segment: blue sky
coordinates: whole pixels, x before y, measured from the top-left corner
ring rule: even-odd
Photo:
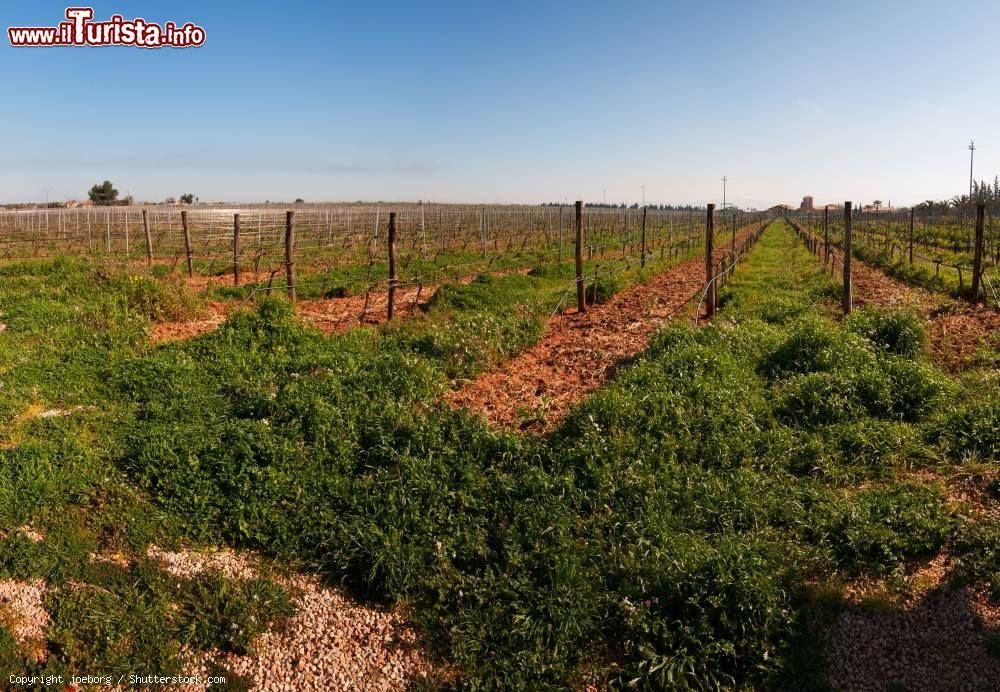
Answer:
[[[976,137],[977,178],[1000,174],[1000,80],[988,52],[1000,21],[1000,3],[864,2],[503,2],[120,2],[93,2],[97,20],[116,13],[157,22],[196,22],[207,29],[207,43],[199,49],[74,48],[16,49],[1,41],[0,80],[5,90],[0,155],[0,201],[82,198],[91,184],[107,178],[139,199],[160,199],[189,191],[205,200],[406,200],[531,202],[574,199],[639,201],[644,184],[648,202],[721,202],[723,174],[729,177],[729,201],[757,207],[813,194],[818,202],[880,199],[898,204],[958,194],[968,188],[968,138]],[[57,24],[67,4],[35,0],[4,3],[5,26]]]

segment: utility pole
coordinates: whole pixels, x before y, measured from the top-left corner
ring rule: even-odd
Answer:
[[[970,140],[969,151],[970,149],[970,166],[969,189],[969,203],[972,204],[973,186],[973,167],[974,155],[975,149],[974,140]]]
[[[606,189],[602,189],[602,206],[606,206]]]
[[[726,208],[726,190],[727,176],[724,175],[722,178],[723,184],[723,210],[727,209]]]
[[[642,205],[644,209],[645,207],[645,193],[646,187],[647,186],[643,185],[641,186],[642,192]]]

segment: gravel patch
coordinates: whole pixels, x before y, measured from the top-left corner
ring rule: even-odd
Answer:
[[[180,578],[191,578],[207,571],[219,572],[225,577],[231,579],[248,579],[254,577],[256,573],[253,564],[253,559],[250,554],[239,554],[230,549],[208,550],[184,550],[175,552],[163,550],[152,544],[147,550],[147,556],[160,563],[164,570],[173,576]]]
[[[218,652],[195,659],[188,675],[207,675],[212,663],[247,680],[255,690],[328,689],[402,690],[410,688],[416,680],[439,680],[441,675],[423,653],[415,633],[398,612],[355,603],[338,589],[323,585],[318,577],[309,574],[274,578],[292,593],[296,613],[289,621],[257,638],[251,653],[244,655]],[[206,571],[217,571],[232,579],[248,579],[256,575],[254,555],[225,549],[210,551],[166,551],[151,545],[148,556],[160,562],[169,573],[180,578],[190,578]]]
[[[0,580],[0,622],[21,646],[24,654],[43,662],[48,654],[45,644],[45,631],[50,621],[50,617],[44,606],[44,598],[48,588],[43,579],[39,578],[30,581]]]
[[[884,690],[892,686],[908,690],[1000,690],[1000,661],[990,653],[986,645],[986,637],[1000,628],[1000,608],[993,607],[984,596],[970,589],[954,589],[945,585],[949,557],[942,555],[906,579],[913,588],[910,596],[893,605],[888,611],[852,606],[840,615],[828,633],[829,681],[834,688],[844,690]],[[865,601],[860,589],[847,595],[850,603]]]
[[[242,656],[230,655],[216,656],[215,661],[225,668],[251,681],[255,689],[267,690],[307,689],[316,690],[334,689],[397,690],[409,689],[416,680],[432,680],[435,670],[421,651],[415,634],[398,613],[360,605],[351,601],[337,590],[321,585],[317,577],[299,576],[288,580],[286,585],[296,588],[300,594],[295,600],[297,614],[282,628],[263,634],[255,644],[254,654]]]

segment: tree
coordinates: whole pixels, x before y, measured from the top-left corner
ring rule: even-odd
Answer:
[[[194,195],[191,193],[188,193],[180,195],[180,203],[188,205],[193,204],[195,199]]]
[[[114,188],[111,181],[105,180],[103,183],[95,185],[89,190],[89,199],[93,204],[101,206],[107,206],[112,205],[116,202],[118,195],[118,190]]]
[[[295,200],[295,204],[302,204],[304,203],[304,199],[300,198],[298,198]]]

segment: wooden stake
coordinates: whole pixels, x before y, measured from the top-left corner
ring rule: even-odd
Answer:
[[[732,214],[731,223],[732,226],[731,231],[732,236],[731,239],[731,254],[734,259],[736,256],[736,239],[737,229],[736,218],[736,214],[735,209]]]
[[[912,267],[914,260],[914,228],[915,208],[911,206],[909,224],[908,249],[908,255],[909,263]]]
[[[186,210],[181,212],[182,227],[184,239],[187,264],[189,278],[193,277],[193,259],[189,229],[187,212]]]
[[[294,217],[294,211],[288,210],[286,214],[285,255],[286,276],[289,297],[292,302],[296,302],[296,283],[294,254],[295,250]]]
[[[151,234],[148,221],[148,211],[144,209],[142,212],[142,218],[145,236],[147,256],[147,266],[151,267],[153,259],[153,251]]]
[[[576,221],[576,241],[575,256],[578,311],[582,313],[586,311],[586,301],[584,279],[584,271],[583,248],[584,236],[583,213],[583,201],[576,201],[575,205]]]
[[[707,288],[706,299],[706,317],[710,318],[714,316],[716,307],[716,294],[715,285],[713,280],[714,226],[714,214],[715,204],[707,204],[706,225],[705,266],[705,279]]]
[[[978,301],[983,269],[984,239],[984,225],[985,203],[978,203],[976,212],[975,233],[975,243],[971,298],[972,303],[977,303]]]
[[[849,200],[844,207],[844,232],[843,255],[842,261],[843,267],[843,311],[845,315],[850,314],[853,304],[851,270],[852,256],[852,214],[851,212],[852,204]]]
[[[233,258],[233,274],[234,286],[239,286],[239,251],[240,229],[240,217],[239,213],[234,213],[233,226],[233,240],[232,244]]]
[[[643,207],[641,234],[641,254],[640,266],[644,267],[646,262],[647,244],[647,208]]]
[[[395,246],[396,236],[396,212],[390,212],[387,236],[388,262],[388,296],[387,319],[392,321],[394,312],[395,294],[397,281],[396,256]]]
[[[829,239],[829,204],[824,209],[824,267],[829,261],[830,254]]]

